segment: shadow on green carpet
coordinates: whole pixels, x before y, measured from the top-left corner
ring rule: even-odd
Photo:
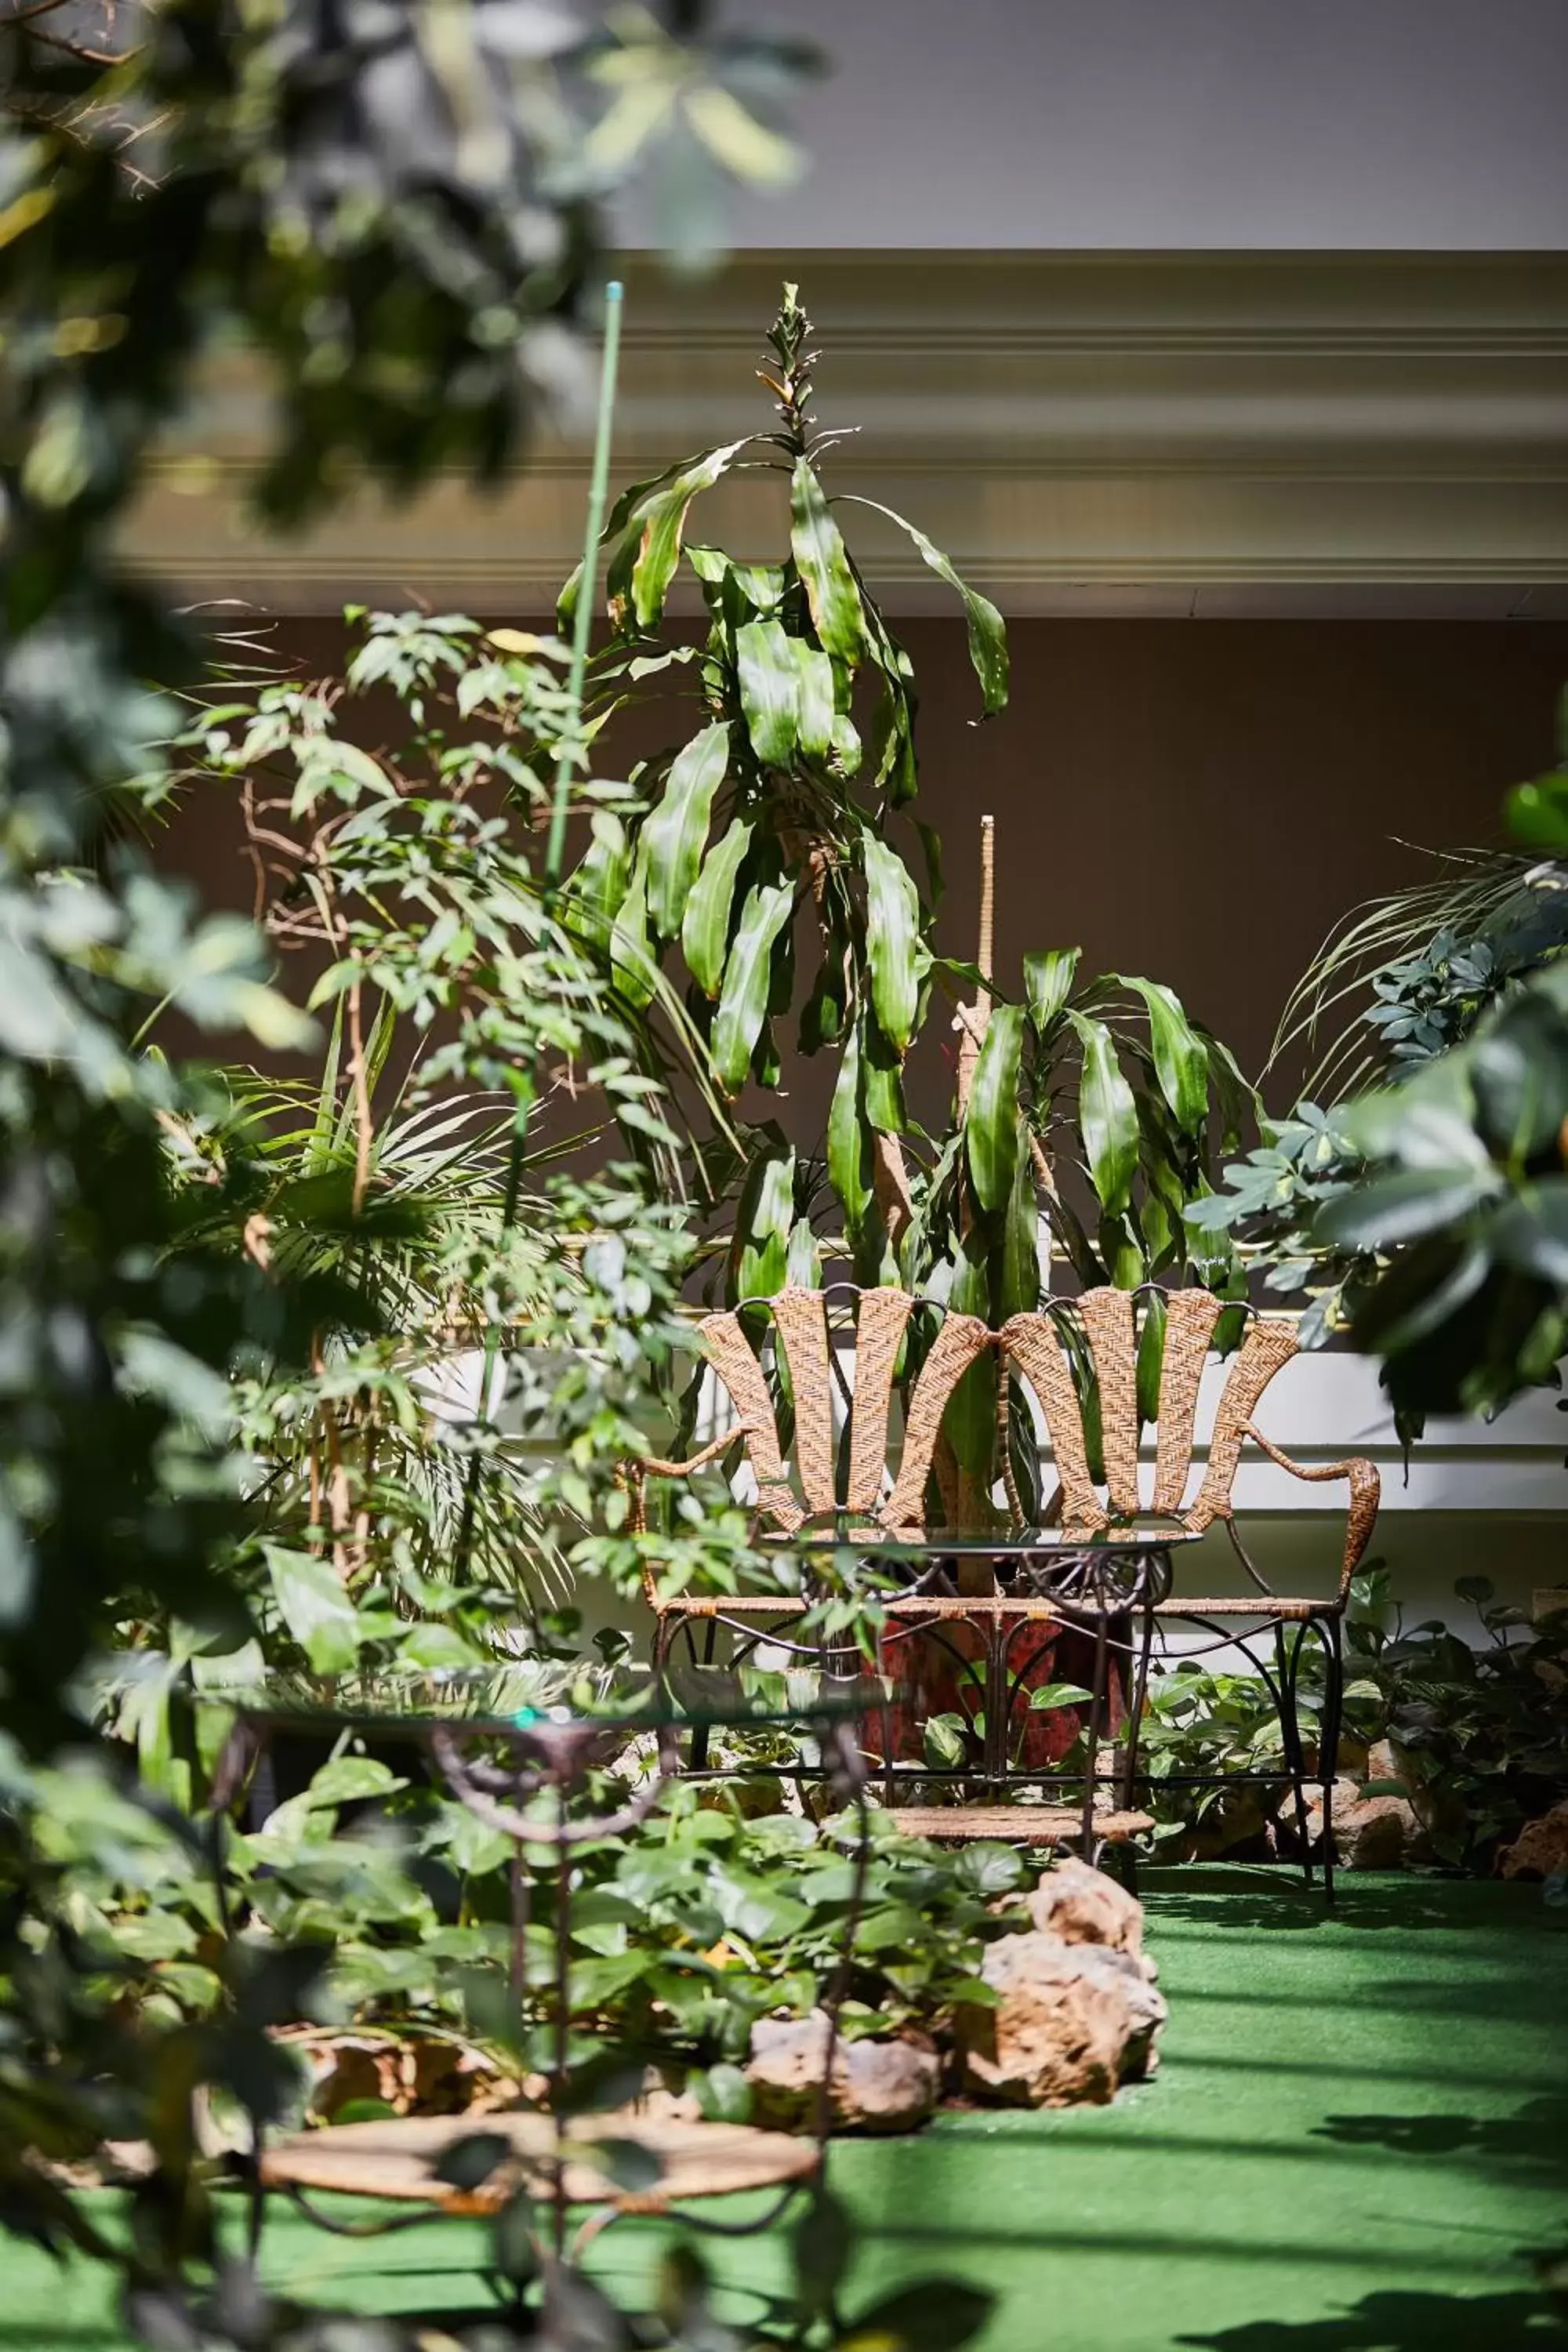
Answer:
[[[996,2311],[975,2352],[1568,2352],[1568,2340],[1535,2293],[1528,2248],[1560,2242],[1568,2227],[1568,1916],[1546,1909],[1538,1888],[1416,1880],[1349,1880],[1335,1915],[1292,1880],[1225,1868],[1144,1874],[1150,1938],[1172,2011],[1159,2077],[1103,2109],[947,2114],[912,2138],[837,2142],[829,2170],[857,2224],[850,2307],[942,2273],[994,2293]],[[366,2313],[479,2313],[487,2308],[478,2225],[445,2221],[411,2238],[355,2244],[325,2239],[281,2211],[268,2226],[268,2274],[291,2294]],[[3,2352],[123,2352],[100,2281],[10,2251],[0,2318]],[[756,2326],[786,2284],[785,2251],[776,2235],[712,2247],[728,2315]],[[652,2264],[669,2227],[637,2221],[605,2234],[593,2265],[631,2307],[648,2306]]]

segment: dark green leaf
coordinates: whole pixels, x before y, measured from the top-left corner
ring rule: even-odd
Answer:
[[[632,879],[618,911],[611,932],[611,962],[616,983],[628,1003],[641,1009],[651,1002],[658,982],[648,923],[647,899],[647,875],[646,855],[640,845],[633,866]]]
[[[907,1047],[912,1034],[926,953],[921,935],[921,906],[915,884],[898,855],[870,831],[861,837],[867,884],[867,950],[870,971],[872,1001],[882,1033],[899,1052]]]
[[[477,2131],[453,2141],[442,2151],[431,2168],[434,2178],[447,2186],[468,2194],[479,2190],[510,2156],[510,2143],[500,2133]]]
[[[1071,1011],[1068,1016],[1079,1041],[1082,1061],[1079,1107],[1080,1128],[1091,1180],[1104,1209],[1115,1214],[1127,1207],[1138,1157],[1138,1116],[1132,1090],[1121,1070],[1110,1031],[1102,1022]]]
[[[1552,1178],[1526,1187],[1500,1213],[1491,1229],[1491,1248],[1501,1261],[1568,1295],[1568,1178]]]
[[[792,641],[799,684],[798,740],[801,752],[810,759],[824,760],[834,746],[837,717],[835,709],[833,666],[828,655],[797,639]]]
[[[1175,993],[1163,984],[1137,976],[1123,975],[1121,984],[1142,997],[1148,1010],[1152,1059],[1163,1095],[1184,1132],[1195,1136],[1202,1127],[1208,1105],[1208,1056],[1202,1039],[1194,1033]]]
[[[720,1080],[730,1093],[736,1094],[746,1080],[767,1007],[771,985],[773,945],[793,912],[794,892],[790,883],[757,884],[747,895],[726,967],[712,1035],[712,1055]]]
[[[858,497],[853,500],[884,515],[906,533],[929,568],[958,593],[963,604],[972,665],[982,686],[984,714],[990,717],[1005,707],[1008,694],[1008,657],[1005,621],[997,609],[963,580],[948,558],[921,531],[892,509],[873,499]]]
[[[994,1006],[973,1075],[965,1121],[966,1153],[976,1198],[984,1209],[994,1212],[1005,1204],[1013,1187],[1019,1150],[1019,1075],[1024,1018],[1021,1007],[1001,1004]]]
[[[1496,1181],[1471,1170],[1419,1169],[1404,1171],[1357,1185],[1325,1202],[1318,1212],[1311,1229],[1313,1239],[1339,1248],[1361,1251],[1385,1251],[1444,1228],[1467,1216],[1497,1188]]]
[[[830,1107],[827,1133],[828,1178],[843,1207],[847,1230],[852,1240],[860,1234],[872,1203],[869,1129],[862,1116],[860,1031],[857,1021],[847,1037]]]

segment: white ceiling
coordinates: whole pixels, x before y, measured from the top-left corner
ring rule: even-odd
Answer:
[[[1568,243],[1568,0],[732,0],[730,18],[816,38],[836,68],[796,109],[814,166],[797,191],[742,207],[734,226],[738,244],[784,248],[950,247],[1417,250],[1560,247]],[[639,244],[635,206],[627,214],[628,241]]]

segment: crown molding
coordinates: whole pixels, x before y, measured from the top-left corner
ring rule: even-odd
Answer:
[[[829,480],[909,512],[1005,611],[1208,609],[1216,590],[1290,609],[1402,608],[1468,594],[1470,610],[1554,610],[1568,582],[1568,255],[882,254],[745,258],[707,282],[675,281],[643,261],[631,264],[615,470],[621,481],[768,421],[751,372],[781,278],[798,267],[822,348],[818,413],[860,428],[830,459]],[[447,478],[400,507],[362,491],[299,539],[268,541],[246,519],[247,492],[264,438],[265,409],[254,373],[240,355],[214,369],[187,426],[156,459],[122,546],[127,565],[189,599],[240,597],[298,612],[413,594],[490,611],[539,611],[577,559],[589,438],[581,421],[541,440],[529,464],[479,494]],[[733,476],[705,504],[704,534],[759,557],[779,544],[782,492],[774,476]],[[867,514],[858,533],[872,580],[893,611],[944,610],[944,593],[890,528]]]

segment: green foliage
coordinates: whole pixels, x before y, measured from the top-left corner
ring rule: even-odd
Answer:
[[[628,19],[582,48],[569,19],[532,0],[483,0],[426,11],[229,6],[225,0],[84,8],[41,0],[0,23],[0,471],[5,555],[0,615],[0,1267],[8,1343],[0,1386],[0,2221],[53,2242],[110,2251],[28,2152],[81,2153],[102,2135],[152,2138],[159,2163],[121,2261],[139,2294],[213,2249],[189,2129],[194,2086],[255,2068],[256,2105],[269,2098],[262,2028],[300,2001],[319,1955],[278,1943],[226,1988],[222,2031],[130,2035],[94,1996],[42,1837],[52,1816],[19,1757],[84,1733],[82,1660],[120,1622],[167,1643],[166,1683],[246,1636],[247,1597],[318,1660],[346,1654],[344,1612],[319,1572],[326,1528],[275,1548],[264,1584],[233,1559],[244,1511],[231,1372],[284,1390],[303,1363],[323,1385],[342,1370],[356,1401],[389,1370],[340,1354],[391,1328],[368,1317],[360,1259],[410,1216],[357,1111],[345,1154],[326,1087],[327,1133],[284,1151],[142,1045],[150,1014],[173,1005],[208,1028],[247,1029],[267,1050],[300,1045],[306,1026],[273,992],[247,926],[195,919],[184,894],[153,877],[132,844],[138,818],[164,797],[175,709],[143,682],[194,683],[193,644],[117,567],[113,548],[156,441],[187,404],[197,362],[229,339],[247,347],[268,425],[255,495],[272,520],[316,520],[352,475],[408,490],[440,467],[486,478],[519,455],[540,398],[580,373],[579,321],[597,233],[586,197],[658,149],[667,176],[696,150],[753,180],[777,176],[781,141],[733,85],[772,64],[775,89],[809,61],[801,48],[715,36],[700,5],[682,12],[687,37]],[[293,780],[297,817],[404,808],[395,782],[300,705],[268,710],[277,748],[314,739]],[[579,1335],[648,1307],[622,1237],[579,1210],[582,1277],[558,1276],[554,1320]],[[414,1017],[448,984],[428,926],[399,966]],[[105,1771],[89,1763],[78,1818],[101,1852],[123,1825]],[[572,1426],[591,1457],[614,1433],[584,1388]],[[590,156],[570,94],[613,89]],[[141,1708],[142,1754],[176,1747],[170,1708]],[[264,1265],[269,1208],[302,1266]],[[372,1055],[362,1037],[351,1059],[362,1113]],[[483,1064],[485,1022],[449,1051]],[[401,1619],[382,1607],[374,1639],[406,1639]],[[330,1421],[341,1405],[323,1391],[300,1411]],[[215,2338],[243,2325],[220,2308]]]
[[[1517,1611],[1497,1603],[1491,1581],[1479,1576],[1458,1580],[1455,1594],[1479,1615],[1484,1637],[1478,1647],[1436,1619],[1407,1629],[1390,1605],[1388,1571],[1373,1565],[1355,1579],[1347,1624],[1346,1702],[1342,1771],[1358,1778],[1372,1743],[1390,1742],[1397,1778],[1379,1791],[1409,1797],[1419,1822],[1419,1852],[1426,1862],[1485,1874],[1522,1825],[1568,1798],[1568,1616],[1558,1614],[1531,1627]],[[1180,1663],[1152,1677],[1139,1745],[1163,1838],[1211,1826],[1227,1814],[1224,1774],[1243,1769],[1283,1775],[1284,1759],[1273,1702],[1261,1675]],[[1299,1698],[1310,1756],[1322,1704],[1321,1658],[1311,1645],[1304,1654]],[[1284,1779],[1259,1793],[1263,1809],[1250,1818],[1258,1830],[1267,1815],[1288,1843],[1295,1832]],[[1221,1785],[1197,1792],[1173,1785],[1173,1775],[1212,1773]]]
[[[781,1077],[784,1023],[796,1013],[796,959],[811,950],[817,962],[795,1033],[800,1050],[837,1055],[826,1175],[858,1267],[870,1277],[893,1263],[870,1171],[868,1133],[905,1130],[900,1070],[930,996],[931,907],[906,861],[894,814],[917,791],[912,669],[846,543],[822,465],[840,436],[815,425],[811,326],[791,286],[771,331],[761,380],[777,402],[779,427],[679,461],[625,492],[606,523],[611,642],[595,662],[594,711],[601,716],[689,670],[701,724],[638,773],[647,814],[631,813],[618,893],[601,887],[602,864],[578,868],[573,893],[637,949],[623,957],[623,973],[664,962],[678,938],[690,978],[689,1016],[709,1041],[720,1083],[731,1100]],[[686,537],[694,500],[739,467],[762,464],[784,475],[789,486],[789,547],[776,565],[744,563]],[[963,603],[986,715],[1006,701],[1006,654],[1001,618],[920,534],[900,524]],[[683,565],[700,586],[710,625],[700,648],[666,640],[666,601]],[[785,1255],[798,1225],[797,1259],[810,1254],[812,1204],[804,1168],[794,1215],[777,1234]],[[766,1157],[773,1147],[764,1132],[748,1139],[747,1158]],[[575,612],[576,579],[563,598],[563,615]],[[748,1189],[742,1166],[728,1195]]]

